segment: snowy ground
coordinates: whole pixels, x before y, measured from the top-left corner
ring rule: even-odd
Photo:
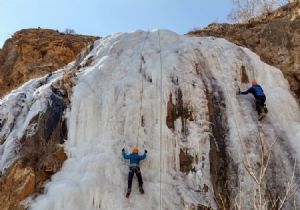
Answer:
[[[291,176],[293,168],[293,158],[300,160],[300,120],[299,107],[289,90],[288,84],[280,71],[261,62],[258,56],[223,39],[207,38],[200,38],[181,36],[167,30],[156,30],[149,32],[138,31],[131,33],[118,33],[96,41],[94,49],[87,57],[93,56],[93,63],[89,66],[82,68],[78,74],[79,80],[74,89],[71,110],[68,114],[69,135],[65,147],[69,157],[64,164],[62,170],[54,175],[46,187],[46,193],[32,202],[31,209],[39,210],[128,209],[192,209],[194,205],[200,204],[216,208],[213,185],[210,175],[210,139],[211,135],[207,94],[204,77],[217,82],[219,90],[223,92],[225,112],[229,129],[226,139],[226,151],[236,167],[237,176],[227,178],[236,180],[239,186],[232,190],[232,199],[242,200],[244,209],[251,209],[253,194],[257,188],[244,168],[243,162],[248,157],[253,163],[259,159],[258,132],[260,130],[266,144],[270,144],[274,138],[278,137],[272,156],[278,167],[273,179],[283,183]],[[134,177],[132,196],[128,200],[124,196],[127,185],[128,162],[122,159],[121,150],[124,145],[127,151],[138,145],[142,151],[145,147],[149,151],[147,159],[141,162],[141,168],[144,181],[145,195],[139,195],[137,187],[137,181]],[[236,96],[237,86],[240,86],[240,67],[244,65],[250,81],[255,78],[260,82],[266,93],[269,113],[262,123],[258,123],[252,96]],[[181,88],[184,103],[193,110],[193,121],[188,120],[186,126],[187,132],[183,134],[180,119],[176,120],[174,131],[166,126],[167,106],[170,92],[175,103],[176,91]],[[194,157],[192,172],[186,173],[180,172],[179,158],[180,148]],[[140,125],[142,115],[144,120],[144,128]],[[195,63],[197,63],[200,74],[196,72]],[[298,206],[300,200],[298,192]]]

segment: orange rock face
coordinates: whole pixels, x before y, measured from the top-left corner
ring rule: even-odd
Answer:
[[[57,31],[46,29],[25,29],[15,33],[12,38],[7,40],[0,52],[0,97],[27,81],[33,78],[39,77],[63,67],[70,62],[74,60],[77,55],[86,47],[97,39],[97,37],[68,34],[64,34]]]
[[[20,201],[21,201],[33,193],[35,188],[36,176],[32,168],[28,167],[23,167],[20,161],[17,161],[10,169],[5,176],[1,178],[0,185],[1,188],[0,193],[0,209],[5,210],[13,210],[11,209],[19,210],[24,208],[20,205]]]
[[[24,163],[24,158],[18,159],[7,171],[0,179],[0,210],[23,210],[26,208],[20,203],[29,196],[33,195],[35,193],[40,193],[43,189],[44,182],[48,180],[51,176],[53,174],[58,171],[63,163],[67,158],[65,153],[63,147],[57,145],[53,145],[54,151],[51,157],[47,161],[44,166],[46,166],[44,170],[40,170],[36,167],[32,165]]]

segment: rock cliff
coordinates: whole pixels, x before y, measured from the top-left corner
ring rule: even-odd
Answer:
[[[201,30],[193,31],[187,34],[193,36],[212,36],[224,38],[238,45],[246,47],[250,49],[260,56],[263,61],[280,69],[283,73],[286,79],[289,81],[291,89],[299,99],[300,97],[300,1],[298,1],[280,8],[272,13],[266,14],[251,20],[247,23],[241,24],[212,24]]]
[[[2,79],[2,95],[6,91],[17,86],[31,78],[47,74],[41,78],[33,80],[25,84],[20,88],[14,91],[13,96],[7,95],[2,99],[0,109],[7,113],[0,116],[0,151],[1,157],[0,164],[3,169],[0,174],[0,210],[21,210],[25,208],[21,203],[27,197],[43,192],[44,185],[47,180],[60,169],[63,163],[67,158],[62,145],[67,138],[67,129],[66,125],[65,112],[70,103],[70,99],[72,92],[72,87],[76,79],[75,72],[81,67],[79,64],[83,58],[92,49],[93,45],[86,46],[96,38],[76,35],[64,35],[52,30],[37,29],[17,31],[12,40],[6,41],[4,48],[0,52],[3,64],[0,67],[1,71],[7,70],[11,71],[0,74],[0,78],[5,78],[4,74],[9,80]],[[39,58],[41,50],[39,43],[43,42],[45,45],[52,57]],[[28,126],[20,136],[12,134],[14,131],[19,129],[20,124],[27,125],[28,122]],[[17,113],[7,108],[7,101],[14,100],[14,107],[19,107]],[[29,117],[26,123],[17,117],[22,117],[22,108],[34,114],[24,114]],[[20,39],[27,51],[19,51],[14,43],[18,43]],[[68,65],[57,75],[52,68],[59,68],[72,61],[76,60]],[[60,48],[55,46],[55,42],[59,44],[60,40],[70,47]],[[25,77],[20,78],[17,76],[19,71],[27,72]],[[3,151],[9,147],[13,147],[11,155]],[[39,64],[44,66],[40,68],[32,68],[29,66]],[[26,105],[26,101],[30,98],[36,101]],[[11,114],[19,119],[10,121]],[[10,139],[16,140],[15,143],[10,144]],[[29,37],[36,37],[35,42]],[[4,86],[11,83],[12,81],[12,86]],[[48,62],[50,65],[43,65]],[[86,62],[81,65],[88,65]],[[43,110],[38,110],[44,106]],[[80,53],[84,47],[85,50]]]
[[[9,39],[5,43],[0,51],[0,97],[19,86],[30,79],[39,77],[63,67],[70,62],[74,60],[77,55],[86,47],[91,43],[97,39],[97,37],[61,33],[57,31],[48,29],[25,29],[17,32]]]

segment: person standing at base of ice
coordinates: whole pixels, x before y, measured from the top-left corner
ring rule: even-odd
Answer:
[[[128,159],[130,159],[129,171],[128,178],[128,187],[126,195],[127,199],[130,196],[132,183],[133,177],[135,173],[137,177],[139,184],[139,190],[141,194],[144,194],[143,184],[141,172],[139,165],[139,162],[144,159],[145,159],[147,154],[147,150],[145,150],[143,155],[139,155],[139,150],[137,147],[133,148],[131,155],[126,153],[124,148],[123,147],[122,152],[123,158]]]
[[[259,121],[260,120],[266,115],[264,114],[268,112],[265,102],[266,101],[266,97],[262,88],[257,82],[258,81],[254,80],[252,82],[252,87],[245,91],[240,91],[239,89],[238,94],[240,94],[245,95],[249,93],[253,94],[255,98],[256,105],[256,109],[259,117]]]

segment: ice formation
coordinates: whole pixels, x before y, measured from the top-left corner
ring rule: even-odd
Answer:
[[[264,186],[272,191],[284,192],[286,183],[293,174],[294,161],[300,159],[300,121],[299,106],[289,90],[289,85],[279,70],[262,62],[259,57],[247,49],[235,45],[223,39],[208,37],[199,38],[184,36],[165,30],[156,30],[147,32],[117,33],[95,42],[94,48],[86,58],[92,58],[93,62],[88,66],[82,67],[77,75],[79,79],[73,90],[71,109],[68,114],[68,139],[64,145],[68,156],[61,170],[47,183],[45,193],[32,201],[29,208],[34,210],[133,209],[193,209],[201,205],[217,209],[218,191],[223,191],[217,185],[223,182],[229,192],[229,199],[232,207],[237,204],[251,210],[257,187],[243,164],[248,161],[256,168],[260,158],[260,145],[258,138],[262,138],[266,149],[276,139],[272,152]],[[121,157],[121,149],[125,147],[129,151],[135,146],[148,149],[148,157],[140,163],[144,181],[145,195],[140,195],[137,188],[137,182],[134,178],[132,195],[129,200],[124,197],[127,185],[128,162]],[[241,83],[241,69],[242,65],[249,80],[256,79],[263,87],[267,96],[268,115],[262,122],[258,122],[252,96],[242,96],[236,95],[238,87],[245,88],[250,84]],[[300,201],[298,192],[295,199],[299,207]],[[295,176],[299,178],[297,170]]]

